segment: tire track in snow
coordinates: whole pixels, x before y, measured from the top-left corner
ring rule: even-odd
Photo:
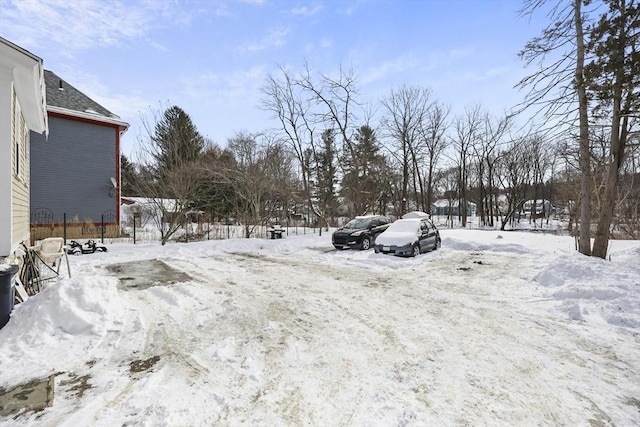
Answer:
[[[375,422],[390,425],[406,423],[452,425],[583,424],[588,420],[605,423],[612,408],[602,407],[597,397],[602,393],[619,393],[620,388],[633,391],[638,364],[617,355],[614,348],[603,348],[582,331],[580,325],[552,316],[532,303],[540,296],[533,283],[534,267],[515,254],[442,250],[410,260],[380,259],[394,263],[393,269],[376,265],[370,253],[353,253],[353,259],[340,264],[330,251],[298,259],[291,255],[234,254],[212,257],[201,255],[164,261],[197,279],[194,283],[148,290],[122,297],[131,314],[99,350],[106,356],[97,362],[117,373],[111,390],[100,391],[113,403],[98,416],[126,412],[131,422],[166,419],[172,411],[188,411],[188,403],[161,398],[152,408],[140,408],[136,395],[146,388],[163,396],[171,385],[189,383],[194,391],[184,398],[200,398],[209,408],[199,417],[206,424],[259,424],[267,420],[283,425],[366,425]],[[122,357],[124,347],[141,358],[162,354],[157,367],[134,380],[126,378],[126,362]],[[559,405],[566,408],[561,419],[556,413]],[[577,378],[591,378],[583,384]]]

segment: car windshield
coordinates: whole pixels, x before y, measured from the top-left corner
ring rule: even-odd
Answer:
[[[420,220],[412,219],[399,219],[391,224],[387,230],[387,231],[392,232],[416,232],[419,226]]]
[[[351,229],[361,229],[368,228],[371,223],[372,219],[373,218],[354,218],[345,225],[344,228]]]

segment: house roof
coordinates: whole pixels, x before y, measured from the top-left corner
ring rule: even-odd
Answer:
[[[449,207],[451,204],[451,207],[458,207],[459,205],[459,200],[457,199],[450,200],[446,199],[438,199],[431,204],[434,206],[440,208]],[[468,200],[468,205],[472,206],[476,206],[476,203],[469,201]]]
[[[28,128],[33,131],[40,133],[47,132],[48,126],[45,105],[46,100],[45,91],[45,84],[43,80],[43,62],[41,58],[1,37],[0,38],[0,68],[10,68],[17,96]]]
[[[425,218],[429,218],[430,216],[429,214],[419,211],[414,211],[406,213],[402,217],[402,219],[419,218],[417,219]]]
[[[46,86],[47,106],[59,107],[73,111],[94,114],[110,118],[120,118],[93,100],[57,75],[53,71],[45,70],[44,75]]]
[[[129,124],[121,120],[120,117],[111,112],[68,83],[51,71],[45,69],[44,74],[44,79],[46,83],[47,105],[47,110],[51,113],[55,113],[75,117],[81,120],[87,120],[96,121],[118,126],[121,132],[127,131]]]
[[[179,201],[175,199],[163,198],[156,198],[134,197],[129,197],[121,196],[121,203],[124,207],[137,206],[145,207],[153,209],[156,209],[161,206],[167,211],[176,211],[179,204]]]

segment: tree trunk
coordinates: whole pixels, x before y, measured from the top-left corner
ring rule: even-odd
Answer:
[[[581,193],[580,216],[579,243],[579,252],[585,255],[591,255],[591,250],[590,232],[591,224],[591,207],[590,203],[592,190],[590,159],[590,150],[588,128],[588,118],[587,113],[588,103],[585,84],[584,73],[584,66],[585,50],[581,11],[582,0],[575,0],[574,9],[576,32],[576,51],[577,55],[575,79],[579,103],[579,136],[580,142],[579,159],[579,163],[581,174]]]
[[[607,179],[595,237],[592,256],[606,258],[614,209],[617,201],[617,190],[620,170],[623,164],[627,137],[628,123],[628,117],[622,117],[623,88],[625,84],[625,74],[624,61],[626,57],[625,49],[628,45],[626,37],[626,25],[627,19],[624,1],[617,5],[620,16],[620,23],[617,29],[619,38],[612,56],[621,61],[617,66],[614,72],[612,107],[612,126],[610,142],[610,161],[608,165]],[[629,93],[636,92],[632,88]],[[625,102],[625,108],[630,104]]]
[[[613,159],[609,164],[603,199],[603,203],[601,206],[600,213],[595,236],[592,255],[598,257],[606,259],[610,233],[610,227],[612,222],[614,207],[616,203],[617,195],[618,173],[619,156],[613,153],[612,154]],[[612,135],[612,140],[615,138]],[[616,135],[618,132],[614,132]],[[613,140],[612,147],[613,149]]]
[[[614,92],[612,125],[610,155],[611,160],[608,165],[607,178],[595,237],[592,255],[598,257],[606,259],[610,233],[610,229],[613,218],[613,214],[617,198],[617,191],[619,176],[619,172],[623,162],[626,136],[626,119],[621,131],[621,111],[620,107],[622,94],[622,85],[621,76],[617,76],[616,86]]]

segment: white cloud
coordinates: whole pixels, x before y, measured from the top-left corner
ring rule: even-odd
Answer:
[[[321,51],[325,51],[331,54],[331,49],[333,46],[333,41],[327,38],[323,38],[318,41],[314,41],[304,44],[304,51],[307,58],[312,58]]]
[[[410,69],[414,69],[421,63],[413,54],[407,54],[402,56],[392,59],[370,67],[362,73],[360,79],[362,83],[367,84],[387,79],[392,74],[400,73]]]
[[[81,72],[79,68],[68,66],[63,66],[60,70],[56,70],[56,74],[66,81],[70,82],[74,87],[113,113],[121,117],[125,121],[130,120],[126,117],[138,116],[140,112],[148,109],[149,105],[149,101],[135,93],[129,94],[115,93],[108,88],[99,78],[94,75]]]
[[[320,47],[326,49],[331,48],[333,45],[333,41],[329,39],[325,38],[323,38],[320,42]]]
[[[198,75],[183,76],[180,80],[180,88],[181,98],[172,100],[184,108],[187,113],[191,115],[198,129],[203,135],[213,138],[217,143],[224,144],[226,140],[235,131],[251,128],[250,131],[260,131],[270,127],[267,118],[268,114],[259,109],[261,93],[260,89],[264,83],[268,71],[265,66],[257,65],[246,69],[230,72],[205,72]]]
[[[62,2],[53,0],[33,1],[28,0],[14,2],[12,7],[4,8],[2,20],[13,25],[18,23],[14,36],[19,38],[24,34],[31,33],[32,42],[39,43],[45,41],[52,41],[71,50],[88,48],[94,45],[110,45],[117,44],[119,39],[139,36],[144,32],[145,24],[144,19],[136,19],[130,12],[121,17],[122,5],[117,3],[100,2],[93,0],[74,2]],[[129,19],[134,19],[139,25],[127,25]],[[38,33],[26,27],[39,28]],[[26,25],[18,24],[22,22]]]
[[[322,5],[318,4],[311,8],[306,6],[290,9],[288,12],[293,15],[311,16],[314,15],[319,12],[323,9]]]
[[[162,44],[155,41],[149,38],[149,39],[146,40],[149,45],[156,50],[162,52],[167,52],[170,50]]]
[[[369,0],[357,0],[349,2],[335,2],[339,7],[335,10],[339,14],[349,16],[353,15],[357,10],[368,3]]]
[[[286,44],[287,36],[290,32],[288,28],[270,29],[267,34],[261,39],[240,47],[240,51],[245,52],[252,52],[261,51],[267,49],[275,48],[279,48]]]
[[[267,74],[266,67],[258,65],[245,70],[225,74],[221,74],[210,72],[203,73],[197,76],[190,76],[182,78],[181,83],[187,98],[195,100],[206,100],[206,103],[220,103],[221,105],[238,104],[245,104],[249,98],[255,98],[259,93],[259,89],[264,82]]]
[[[13,41],[24,46],[41,46],[50,47],[57,44],[57,49],[63,49],[70,52],[91,48],[95,46],[109,46],[120,45],[123,41],[135,39],[145,36],[153,30],[164,25],[188,24],[197,10],[186,13],[170,2],[159,1],[127,2],[119,0],[86,0],[76,1],[54,0],[9,0],[3,3],[0,19],[0,27],[11,29],[5,34]]]

